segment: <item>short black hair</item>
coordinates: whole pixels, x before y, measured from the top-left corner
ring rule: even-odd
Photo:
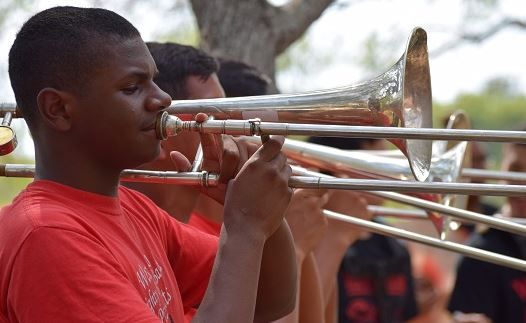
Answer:
[[[9,74],[11,83],[17,103],[30,127],[34,122],[37,112],[37,95],[43,88],[48,87],[76,92],[80,92],[83,84],[87,81],[94,66],[103,62],[103,55],[98,55],[104,50],[103,45],[113,43],[117,40],[140,37],[140,33],[131,23],[121,16],[109,10],[98,8],[82,8],[67,6],[49,8],[36,14],[25,23],[18,33],[9,53]]]
[[[340,149],[345,150],[356,150],[365,149],[366,144],[369,143],[371,144],[377,141],[379,139],[367,138],[354,138],[332,137],[309,137],[307,140],[308,142]]]
[[[219,70],[219,66],[217,60],[203,51],[191,46],[183,45],[175,43],[169,43],[147,42],[147,45],[159,71],[154,81],[162,90],[166,92],[174,99],[184,99],[188,98],[186,86],[186,79],[191,76],[198,76],[206,81],[210,76]]]
[[[236,61],[223,58],[219,58],[220,67],[218,77],[227,97],[237,97],[263,95],[268,94],[269,87],[272,83],[271,79],[262,73],[254,67],[239,61]]]

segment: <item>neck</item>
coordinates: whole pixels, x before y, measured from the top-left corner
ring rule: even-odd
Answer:
[[[66,149],[60,149],[60,145],[46,144],[41,145],[35,145],[36,172],[35,179],[50,180],[81,190],[113,197],[117,196],[120,171],[106,168],[102,165],[84,156],[76,148]],[[45,147],[44,149],[38,147]]]

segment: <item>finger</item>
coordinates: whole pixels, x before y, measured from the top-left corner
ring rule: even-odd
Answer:
[[[285,164],[282,169],[282,173],[285,177],[288,181],[292,175],[292,170],[290,166],[291,165]],[[293,192],[292,188],[291,191],[292,192]]]
[[[315,206],[320,208],[324,206],[328,201],[330,197],[329,191],[326,189],[304,189],[301,197],[305,200],[312,200]]]
[[[280,152],[284,142],[284,137],[282,136],[271,136],[269,140],[262,145],[261,148],[258,149],[256,153],[257,157],[260,158],[265,161],[269,161],[275,158],[276,155]]]
[[[208,171],[213,172],[220,173],[221,156],[222,144],[222,139],[218,136],[210,134],[200,134],[201,144],[203,153],[203,157],[202,168]]]
[[[238,167],[237,172],[238,173],[246,162],[261,148],[262,144],[258,142],[252,142],[246,138],[250,138],[246,136],[238,136],[236,137],[232,137],[235,143],[237,144],[240,156],[239,157]]]
[[[191,167],[191,164],[187,158],[181,153],[177,151],[173,151],[171,152],[170,153],[170,157],[175,167],[176,171],[184,172],[189,171],[190,171]]]
[[[287,163],[287,157],[282,153],[278,153],[273,159],[269,161],[269,164],[273,165],[278,169],[282,169],[285,165],[289,165]],[[290,169],[290,166],[289,167]]]
[[[319,201],[320,208],[327,204],[330,198],[330,195],[327,189],[324,193],[321,197]],[[319,191],[324,191],[322,190],[321,190]]]
[[[203,153],[203,157],[202,168],[207,171],[219,173],[220,171],[220,162],[221,154],[220,154],[222,142],[220,136],[211,134],[200,133],[200,137]],[[206,121],[209,117],[204,113],[198,113],[195,117],[195,121],[201,123]]]
[[[362,196],[358,196],[358,200],[360,204],[366,206],[368,205],[367,200],[367,199]]]
[[[328,194],[329,190],[327,189],[303,189],[304,192],[305,190],[304,196],[307,197],[318,197],[318,198],[326,196],[328,197],[330,195]]]
[[[223,148],[222,157],[220,165],[220,170],[219,183],[225,183],[235,177],[240,167],[240,154],[239,149],[237,145],[230,136],[223,136]]]
[[[234,139],[238,145],[244,147],[244,148],[248,154],[248,157],[252,156],[261,146],[261,143],[252,142],[246,138],[251,138],[247,136],[239,136],[234,138]]]
[[[208,116],[204,113],[198,113],[195,117],[195,121],[200,123],[205,122],[208,118]]]
[[[238,138],[230,137],[232,140],[236,145],[238,149],[239,155],[238,165],[237,166],[236,173],[239,172],[242,167],[250,157],[259,147],[258,145],[255,149],[253,147],[253,145],[246,141],[242,139]],[[253,148],[255,150],[251,151]]]

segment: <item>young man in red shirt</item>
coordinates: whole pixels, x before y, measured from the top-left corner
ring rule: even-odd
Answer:
[[[15,39],[9,55],[9,74],[17,102],[28,124],[35,143],[36,161],[36,179],[8,206],[0,211],[0,320],[10,322],[95,322],[183,322],[186,308],[200,306],[194,321],[217,322],[270,321],[291,311],[294,304],[296,275],[290,232],[282,218],[292,193],[287,184],[291,171],[281,150],[282,138],[272,138],[243,165],[211,160],[211,151],[204,151],[210,170],[234,175],[236,169],[240,169],[233,179],[211,194],[225,203],[225,223],[219,240],[178,222],[138,192],[119,186],[119,174],[123,169],[136,167],[157,157],[161,144],[155,135],[154,125],[158,112],[170,104],[170,97],[153,82],[157,68],[138,31],[122,17],[108,10],[90,8],[56,7],[39,13],[26,22]],[[190,163],[176,152],[173,158],[181,171]],[[227,153],[239,157],[238,150]],[[276,276],[280,287],[275,289]],[[270,262],[267,252],[273,255]]]

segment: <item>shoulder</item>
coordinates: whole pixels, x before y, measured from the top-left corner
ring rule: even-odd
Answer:
[[[158,206],[147,196],[135,190],[123,186],[119,186],[119,195],[120,205],[124,213],[129,217],[133,218],[143,229],[147,227],[159,233],[166,231],[167,227],[178,227],[181,223],[175,220],[162,209]]]
[[[463,256],[459,261],[457,271],[457,276],[474,281],[495,282],[507,272],[514,270],[512,269],[484,261]],[[494,229],[490,229],[482,233],[477,234],[471,239],[470,246],[484,250],[508,256],[515,257],[519,256],[517,253],[517,247],[513,240],[512,234]]]
[[[148,197],[142,193],[132,189],[126,187],[121,185],[119,188],[119,197],[122,207],[129,210],[139,210],[144,213],[158,215],[165,212],[158,206]]]
[[[8,232],[12,235],[16,234],[20,236],[24,232],[29,232],[39,227],[68,225],[67,223],[70,218],[68,215],[74,213],[75,206],[62,200],[60,195],[55,195],[51,192],[38,188],[32,189],[37,185],[33,185],[24,190],[13,200],[12,204],[5,207],[0,210],[0,236],[4,236]]]

